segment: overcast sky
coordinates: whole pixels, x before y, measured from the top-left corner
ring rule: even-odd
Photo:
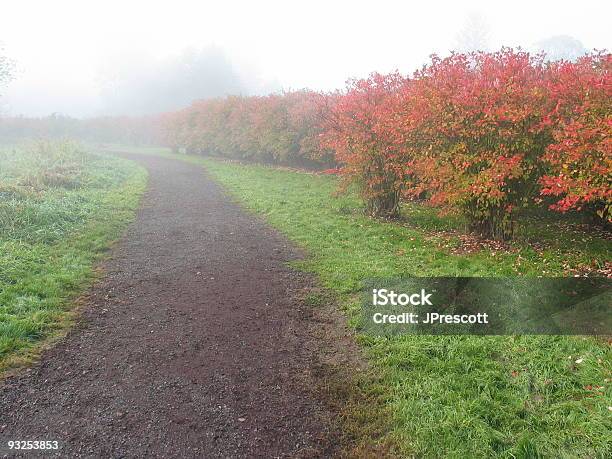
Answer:
[[[346,78],[364,76],[373,71],[411,71],[425,62],[431,53],[445,54],[458,47],[458,35],[474,18],[488,30],[487,43],[492,50],[504,45],[533,49],[540,42],[553,36],[566,35],[579,40],[585,48],[612,49],[612,2],[601,0],[562,1],[533,0],[493,1],[337,1],[329,0],[289,1],[133,1],[3,0],[0,4],[0,38],[5,54],[17,61],[18,71],[15,81],[5,90],[0,103],[11,114],[42,115],[57,112],[78,116],[88,116],[119,110],[130,111],[126,105],[108,105],[108,82],[131,79],[123,88],[133,88],[146,80],[187,53],[208,50],[203,65],[221,65],[220,80],[229,72],[234,79],[227,92],[264,93],[275,90],[306,87],[327,90],[343,87]]]

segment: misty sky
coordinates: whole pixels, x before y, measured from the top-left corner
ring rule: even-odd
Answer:
[[[460,47],[467,25],[476,22],[484,31],[480,36],[490,50],[505,45],[533,50],[550,37],[565,35],[579,41],[587,49],[612,49],[612,2],[600,0],[562,1],[425,1],[421,2],[373,0],[365,1],[186,1],[55,1],[3,0],[0,4],[0,41],[6,54],[17,62],[18,72],[15,80],[3,91],[0,106],[5,113],[41,116],[56,112],[77,116],[89,116],[107,113],[143,113],[171,107],[170,97],[177,105],[185,105],[193,96],[206,97],[228,93],[261,94],[281,89],[309,88],[327,90],[343,87],[346,78],[364,76],[373,71],[411,71],[425,62],[431,53],[445,54]]]

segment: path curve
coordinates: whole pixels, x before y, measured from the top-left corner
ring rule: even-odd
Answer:
[[[0,384],[0,440],[60,440],[62,457],[268,457],[329,456],[334,454],[331,415],[311,390],[312,370],[316,364],[319,342],[308,334],[309,314],[296,299],[310,284],[305,276],[287,267],[286,262],[300,255],[282,236],[241,209],[198,166],[153,156],[124,155],[143,164],[150,172],[149,186],[136,219],[102,267],[106,275],[89,291],[81,322],[61,343],[44,353],[40,363]]]

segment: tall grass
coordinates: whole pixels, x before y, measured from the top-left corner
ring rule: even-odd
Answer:
[[[92,278],[92,265],[104,252],[131,219],[146,182],[146,171],[129,161],[87,153],[73,142],[56,143],[39,143],[25,147],[0,150],[0,369],[11,366],[30,355],[40,340],[66,328],[70,320],[71,300]]]

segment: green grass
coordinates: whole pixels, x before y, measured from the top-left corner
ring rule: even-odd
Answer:
[[[591,337],[517,336],[487,337],[463,336],[406,336],[390,338],[375,338],[358,334],[357,338],[372,366],[375,374],[362,389],[381,401],[390,418],[383,435],[375,440],[381,444],[391,444],[405,456],[466,458],[481,457],[519,458],[554,457],[608,457],[612,456],[611,365],[610,345]],[[455,243],[435,232],[456,228],[461,222],[438,218],[432,210],[415,205],[405,207],[406,224],[387,223],[366,218],[359,213],[360,204],[354,195],[332,198],[337,183],[335,178],[250,165],[243,165],[187,156],[162,153],[167,156],[202,165],[246,207],[259,214],[307,251],[310,256],[296,264],[298,268],[316,273],[325,287],[336,293],[350,320],[356,322],[357,294],[364,279],[406,276],[514,276],[562,275],[570,268],[610,260],[610,244],[605,239],[582,233],[579,226],[566,226],[562,233],[554,228],[555,222],[525,222],[519,238],[510,251],[487,249],[468,255],[456,255],[451,251]],[[370,413],[354,412],[366,421],[381,414],[373,404]],[[540,243],[543,249],[535,250],[525,243],[529,240]]]
[[[35,355],[41,343],[56,336],[66,329],[70,322],[74,305],[72,300],[92,281],[94,274],[94,263],[104,255],[113,240],[117,239],[133,216],[146,183],[146,171],[132,162],[121,159],[90,154],[69,143],[52,143],[0,150],[0,370],[5,370],[29,360]]]

